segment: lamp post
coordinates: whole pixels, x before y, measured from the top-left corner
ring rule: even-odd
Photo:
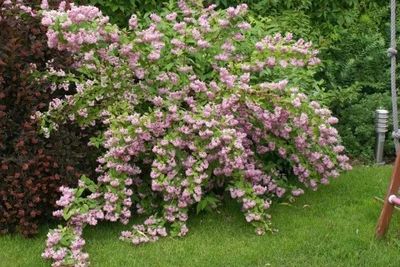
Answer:
[[[389,111],[382,109],[377,109],[375,113],[375,129],[377,137],[375,153],[375,159],[377,164],[384,164],[383,159],[383,154],[385,138],[386,132],[388,131],[388,127]]]

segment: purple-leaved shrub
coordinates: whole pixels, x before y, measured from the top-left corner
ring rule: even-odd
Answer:
[[[241,205],[247,221],[255,226],[256,233],[260,235],[272,230],[268,210],[273,202],[302,195],[304,186],[315,190],[319,184],[327,184],[330,177],[337,177],[340,170],[350,169],[336,130],[331,126],[337,122],[329,110],[312,101],[289,79],[297,69],[312,68],[320,62],[311,44],[302,40],[294,41],[291,34],[267,36],[257,41],[250,25],[245,19],[247,8],[245,4],[223,10],[214,10],[215,6],[203,7],[199,1],[181,1],[160,15],[152,14],[147,18],[130,17],[128,29],[121,29],[109,22],[95,6],[72,6],[67,11],[62,4],[58,10],[43,10],[42,24],[48,27],[48,46],[73,53],[76,61],[74,72],[68,73],[50,67],[44,78],[53,81],[53,90],[67,90],[74,84],[77,93],[52,101],[47,112],[36,114],[46,136],[63,123],[74,123],[86,128],[101,123],[106,130],[91,139],[91,145],[103,148],[105,152],[98,160],[97,181],[82,177],[77,188],[62,187],[63,196],[56,203],[62,208],[53,214],[66,219],[66,225],[50,231],[43,257],[54,260],[53,266],[85,266],[89,263],[87,254],[83,250],[82,230],[85,225],[96,225],[99,220],[118,221],[127,225],[132,212],[149,215],[143,224],[133,226],[131,230],[122,232],[120,239],[136,244],[154,241],[163,236],[184,236],[189,231],[186,224],[189,209],[206,198],[214,188],[225,188]]]

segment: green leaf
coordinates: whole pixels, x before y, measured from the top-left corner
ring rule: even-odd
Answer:
[[[96,192],[97,188],[97,186],[94,181],[93,181],[84,175],[82,175],[80,179],[85,185],[88,190],[93,193]]]
[[[69,208],[71,209],[64,210],[63,217],[65,221],[66,219],[66,221],[70,219],[72,215],[73,215],[77,212],[76,208]]]
[[[89,206],[87,204],[83,204],[80,209],[80,213],[85,213],[89,211]]]
[[[64,247],[69,247],[70,243],[71,243],[70,240],[69,236],[67,235],[68,236],[63,236],[60,241],[60,244]]]
[[[76,197],[79,198],[81,196],[85,189],[84,188],[81,188],[77,189],[77,190],[75,194]]]
[[[213,194],[206,196],[201,199],[200,202],[197,203],[196,209],[196,213],[198,214],[203,211],[207,211],[208,212],[217,207],[220,202],[220,200]]]

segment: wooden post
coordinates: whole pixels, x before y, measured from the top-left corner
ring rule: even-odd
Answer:
[[[389,196],[393,194],[397,195],[400,187],[400,153],[397,155],[394,167],[392,174],[391,180],[387,194],[384,200],[384,205],[382,211],[380,215],[376,229],[376,237],[378,238],[382,238],[386,233],[389,227],[390,222],[394,208],[393,204],[389,203],[388,198]]]

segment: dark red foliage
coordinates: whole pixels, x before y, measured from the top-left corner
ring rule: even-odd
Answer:
[[[55,202],[59,197],[58,187],[65,184],[70,185],[75,184],[79,175],[92,167],[93,160],[87,157],[88,153],[84,134],[78,129],[63,127],[48,140],[37,133],[38,126],[30,117],[35,111],[46,109],[52,96],[48,91],[45,84],[34,81],[31,76],[32,64],[35,64],[38,70],[45,70],[45,64],[49,59],[56,58],[61,62],[60,67],[67,68],[71,61],[69,56],[47,48],[45,33],[46,29],[40,25],[40,19],[25,14],[20,16],[21,11],[1,9],[4,1],[0,0],[0,146],[0,232],[18,231],[24,235],[29,236],[37,232],[39,223],[49,218],[55,207]],[[25,1],[31,6],[40,1]]]

